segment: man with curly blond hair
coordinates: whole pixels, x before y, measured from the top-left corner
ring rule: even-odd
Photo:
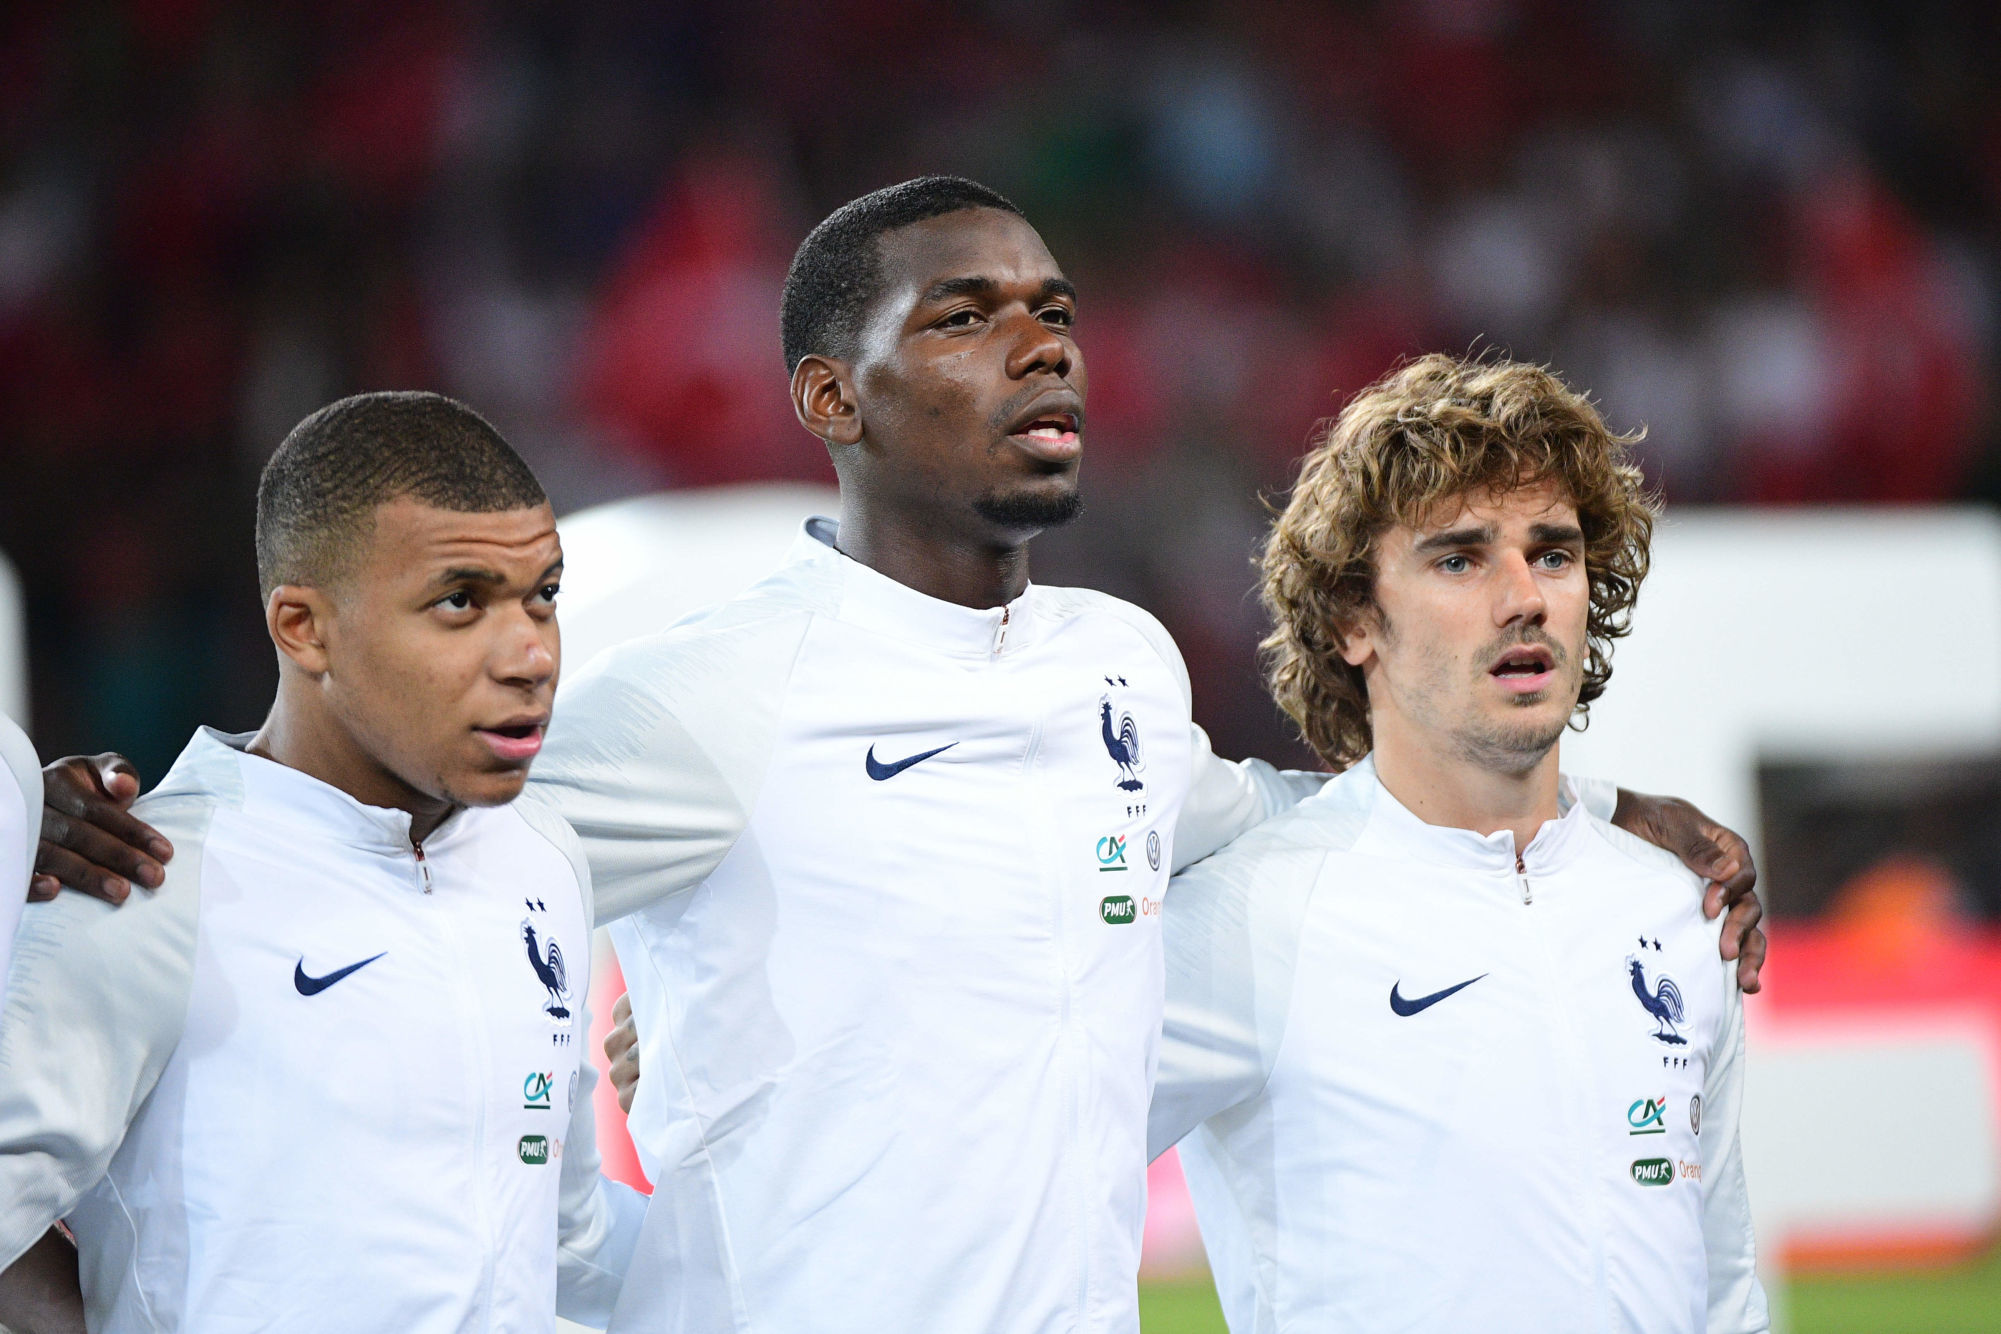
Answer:
[[[1233,1331],[1759,1331],[1768,1329],[1737,1136],[1743,1043],[1741,994],[1681,865],[1588,811],[1558,767],[1560,737],[1603,691],[1647,568],[1654,507],[1625,448],[1587,399],[1538,366],[1432,355],[1409,363],[1357,396],[1318,440],[1274,529],[1264,561],[1264,598],[1276,624],[1265,645],[1274,695],[1337,776],[1325,789],[1177,877],[1164,914],[1169,1002],[1149,1138],[1154,1153],[1184,1138],[1182,1159]]]

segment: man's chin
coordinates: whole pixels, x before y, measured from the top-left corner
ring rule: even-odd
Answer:
[[[990,493],[974,501],[974,509],[982,518],[998,527],[1016,531],[1042,530],[1062,526],[1074,521],[1083,513],[1082,495],[1073,488],[1059,491],[1024,491]]]

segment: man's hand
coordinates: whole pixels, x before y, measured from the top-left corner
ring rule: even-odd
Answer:
[[[633,1021],[628,995],[621,994],[611,1011],[615,1026],[606,1036],[603,1045],[609,1064],[609,1077],[616,1090],[621,1110],[629,1115],[640,1074],[636,1026]]]
[[[0,1275],[0,1323],[17,1334],[86,1334],[85,1309],[80,1289],[77,1253],[74,1244],[58,1228],[53,1228]]]
[[[1757,926],[1764,910],[1754,891],[1757,874],[1748,843],[1735,832],[1711,820],[1696,807],[1682,799],[1634,793],[1621,788],[1612,823],[1678,856],[1688,868],[1708,881],[1703,900],[1704,915],[1712,919],[1727,907],[1728,913],[1720,944],[1723,959],[1736,961],[1739,984],[1746,994],[1760,990],[1759,973],[1767,951],[1767,937]]]
[[[138,773],[125,757],[108,753],[93,757],[69,756],[51,763],[43,769],[44,803],[40,845],[29,889],[29,901],[51,900],[64,885],[118,905],[125,901],[135,883],[156,890],[164,881],[164,865],[173,855],[172,845],[156,830],[126,813],[141,789]]]

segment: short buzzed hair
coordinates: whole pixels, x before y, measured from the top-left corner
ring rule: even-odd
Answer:
[[[818,354],[850,359],[856,354],[863,326],[884,285],[878,243],[882,234],[932,218],[974,208],[991,208],[1021,217],[1020,210],[1000,194],[967,178],[928,175],[881,189],[845,204],[812,229],[795,254],[784,287],[781,308],[781,332],[786,369],[792,372],[806,355]]]
[[[372,526],[376,507],[406,495],[430,506],[465,513],[492,513],[546,505],[547,495],[529,467],[486,419],[459,402],[429,391],[370,392],[345,398],[313,412],[289,433],[265,467],[258,488],[255,539],[260,588],[265,599],[280,585],[327,586],[350,570]]]

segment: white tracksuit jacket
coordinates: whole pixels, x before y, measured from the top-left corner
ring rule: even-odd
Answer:
[[[813,520],[778,573],[723,608],[603,655],[566,684],[530,786],[578,830],[621,961],[645,1051],[630,1127],[656,1192],[612,1328],[666,1334],[723,1331],[972,1334],[1137,1330],[1135,1282],[1144,1209],[1145,1121],[1162,995],[1158,905],[1176,855],[1200,855],[1319,783],[1218,761],[1190,720],[1188,679],[1172,640],[1147,613],[1099,593],[1033,586],[1007,607],[979,611],[929,598],[837,553],[829,521]]]
[[[32,873],[42,807],[42,779],[34,747],[20,728],[4,715],[0,715],[0,1004],[5,1002],[8,965],[15,928],[24,906],[28,879]]]
[[[1305,801],[1174,880],[1166,913],[1168,1003],[1149,1143],[1156,1154],[1182,1138],[1182,1159],[1233,1334],[1453,1334],[1683,1332],[1746,1334],[1767,1329],[1737,1135],[1743,1052],[1741,993],[1717,949],[1719,926],[1701,917],[1698,881],[1672,858],[1574,805],[1515,857],[1512,837],[1426,825],[1389,795],[1366,760]]]
[[[240,750],[245,740],[202,731],[136,812],[176,844],[165,886],[116,908],[72,892],[26,911],[0,1027],[0,1268],[9,1264],[61,1217],[76,1230],[91,1330],[121,1334],[354,1334],[543,1334],[563,1314],[603,1323],[638,1231],[641,1198],[598,1177],[584,1008],[589,982],[590,885],[573,835],[534,802],[459,812],[416,848],[405,813],[366,806],[305,774]]]

